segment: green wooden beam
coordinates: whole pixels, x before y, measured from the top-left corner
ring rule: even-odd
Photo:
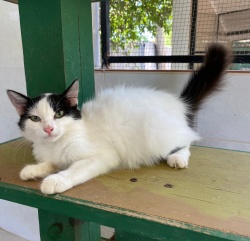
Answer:
[[[61,92],[70,85],[72,81],[78,78],[80,82],[80,87],[79,102],[80,104],[94,95],[94,72],[92,48],[92,31],[91,8],[91,1],[81,0],[52,0],[45,0],[41,1],[37,0],[18,0],[19,8],[23,49],[25,70],[28,95],[32,97],[36,96],[44,92]]]
[[[210,241],[228,240],[235,241],[250,241],[250,238],[222,231],[223,230],[216,230],[182,222],[174,221],[174,226],[165,223],[166,219],[161,222],[155,222],[149,217],[146,219],[138,218],[138,213],[126,215],[127,210],[111,207],[82,200],[71,198],[61,195],[54,195],[46,196],[36,190],[0,182],[0,198],[14,202],[26,205],[64,216],[95,223],[98,223],[109,227],[113,227],[119,230],[123,230],[124,233],[129,233],[129,237],[134,237],[138,236],[142,237],[146,240],[149,238],[153,240],[170,241],[193,241],[197,240]],[[120,233],[120,239],[124,236]]]
[[[100,241],[101,239],[101,234],[100,225],[95,223],[83,221],[77,220],[75,220],[75,226],[76,240],[83,241]]]
[[[178,231],[173,229],[174,235],[170,232],[165,234],[165,237],[161,237],[151,238],[145,233],[141,232],[139,235],[132,232],[127,232],[117,229],[115,231],[115,241],[159,241],[163,240],[172,241],[170,240],[177,241],[227,241],[223,238],[220,238],[207,235],[206,237],[204,234],[196,233],[191,237],[190,236]],[[154,230],[151,231],[154,232]]]
[[[90,222],[82,221],[58,214],[51,212],[45,211],[41,209],[38,209],[39,221],[40,232],[40,236],[42,241],[76,241],[74,240],[81,241],[100,241],[101,239],[100,229],[100,225]]]
[[[40,237],[42,241],[76,241],[74,224],[74,219],[63,216],[49,212],[39,209],[38,211],[39,217]]]
[[[90,99],[93,95],[95,87],[94,82],[94,72],[93,51],[92,28],[91,1],[87,0],[80,0],[79,3],[79,7],[81,14],[79,14],[79,29],[80,49],[80,53],[81,75],[81,79],[84,80],[80,82],[81,84],[81,88],[83,95],[83,101]],[[69,2],[71,2],[67,0],[63,0]]]

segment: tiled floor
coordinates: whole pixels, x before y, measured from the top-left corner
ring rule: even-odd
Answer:
[[[0,229],[0,240],[3,241],[29,241],[25,239],[10,233],[4,230]]]

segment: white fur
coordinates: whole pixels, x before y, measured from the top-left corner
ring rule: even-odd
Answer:
[[[21,171],[21,178],[25,180],[48,176],[43,180],[41,188],[42,192],[48,194],[63,192],[72,187],[117,168],[137,168],[143,165],[151,166],[159,162],[160,158],[166,158],[169,166],[183,168],[188,166],[189,145],[200,137],[188,126],[185,115],[186,107],[179,99],[171,94],[146,88],[134,88],[116,87],[118,88],[104,90],[93,100],[86,103],[82,106],[83,119],[74,121],[71,117],[64,117],[60,119],[53,119],[54,113],[44,97],[31,112],[41,118],[41,122],[33,122],[28,119],[25,125],[24,136],[33,142],[33,152],[39,163],[36,168],[27,166]],[[53,126],[54,130],[50,136],[42,129],[47,125]],[[185,147],[175,153],[169,155],[176,147]],[[55,166],[59,172],[49,176],[52,171]]]

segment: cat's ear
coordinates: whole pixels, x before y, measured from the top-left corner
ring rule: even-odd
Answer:
[[[66,98],[68,102],[72,107],[77,105],[78,103],[78,98],[79,86],[79,82],[77,78],[63,93],[63,94]]]
[[[26,110],[27,105],[29,100],[29,98],[22,94],[14,91],[12,90],[7,90],[7,94],[11,102],[15,108],[17,112],[20,116],[24,114]]]

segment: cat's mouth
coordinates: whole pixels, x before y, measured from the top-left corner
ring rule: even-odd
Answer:
[[[58,139],[59,135],[53,134],[49,134],[45,136],[45,139],[49,141],[54,141]]]

